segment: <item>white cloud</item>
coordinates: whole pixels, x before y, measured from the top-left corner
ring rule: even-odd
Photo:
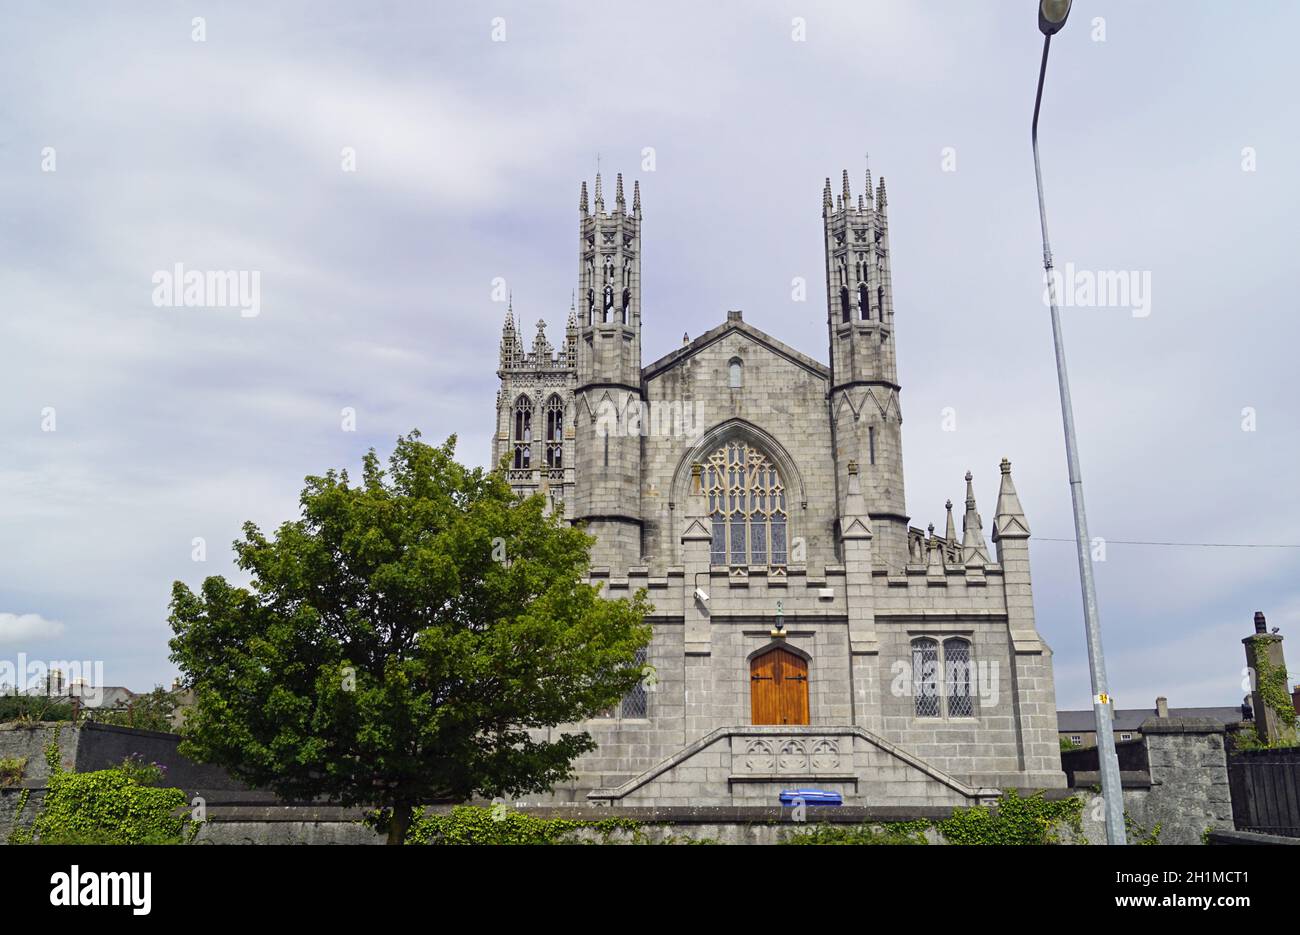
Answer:
[[[58,638],[64,633],[64,626],[61,622],[48,620],[37,614],[19,614],[0,612],[0,643],[9,645],[30,643],[34,641]]]

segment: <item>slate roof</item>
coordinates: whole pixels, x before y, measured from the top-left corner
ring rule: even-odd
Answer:
[[[1194,718],[1205,718],[1227,726],[1243,721],[1241,705],[1236,706],[1168,708],[1169,717]],[[1059,733],[1083,733],[1096,731],[1095,712],[1091,710],[1061,710],[1057,712]],[[1119,731],[1138,731],[1143,721],[1157,716],[1154,708],[1142,709],[1115,709],[1113,719],[1113,729]]]

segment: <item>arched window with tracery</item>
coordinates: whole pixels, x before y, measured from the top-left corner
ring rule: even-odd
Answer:
[[[516,401],[514,409],[513,454],[513,468],[520,470],[531,470],[532,431],[531,426],[533,410],[532,403],[527,395],[521,394]]]
[[[949,638],[944,641],[943,648],[945,675],[945,689],[949,717],[974,717],[970,643],[963,638]]]
[[[788,518],[786,496],[782,479],[774,463],[757,448],[739,440],[729,442],[711,454],[704,462],[704,483],[712,529],[711,563],[717,565],[762,565],[783,566],[787,564]]]
[[[915,713],[917,717],[940,717],[939,668],[938,645],[935,640],[928,638],[922,638],[912,641],[912,670]]]
[[[558,395],[552,395],[547,402],[545,417],[545,440],[546,448],[545,453],[547,468],[558,469],[563,467],[564,403]]]
[[[970,639],[963,637],[948,637],[941,642],[931,637],[921,637],[911,641],[914,706],[916,717],[933,717],[974,718],[974,672]]]

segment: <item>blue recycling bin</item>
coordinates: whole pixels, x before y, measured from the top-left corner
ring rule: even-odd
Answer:
[[[779,797],[782,807],[793,807],[800,798],[808,806],[841,806],[843,803],[841,794],[833,791],[813,789],[799,789],[795,790],[783,790]]]

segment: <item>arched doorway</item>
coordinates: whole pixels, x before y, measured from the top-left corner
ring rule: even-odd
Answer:
[[[788,649],[776,647],[755,657],[750,662],[752,724],[758,725],[809,725],[808,661]]]

